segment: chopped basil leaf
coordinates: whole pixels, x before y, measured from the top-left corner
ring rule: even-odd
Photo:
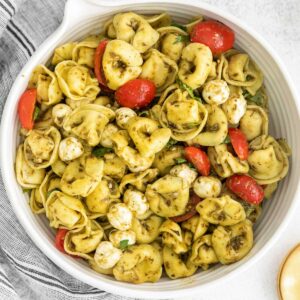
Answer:
[[[98,158],[102,157],[106,154],[112,152],[112,149],[111,148],[99,147],[95,147],[94,149],[93,147],[92,154],[93,155]]]
[[[34,121],[38,119],[40,114],[40,108],[37,106],[36,105],[34,111],[33,115],[33,119]]]
[[[149,111],[145,110],[143,111],[138,112],[138,115],[141,117],[148,117],[149,115]]]
[[[174,44],[182,42],[188,42],[189,40],[189,36],[187,35],[178,35],[176,38],[174,43],[172,44]]]
[[[123,240],[121,240],[119,246],[120,249],[122,250],[126,250],[129,245],[128,246],[129,240],[127,239]]]
[[[179,28],[185,31],[187,31],[187,30],[186,26],[173,22],[171,25],[171,26]]]
[[[188,161],[186,159],[182,158],[176,158],[175,160],[177,164],[187,163],[186,162]]]
[[[227,135],[223,142],[225,144],[229,144],[231,141],[229,135]]]
[[[261,90],[258,90],[256,94],[252,96],[247,90],[244,90],[243,94],[244,98],[248,101],[254,102],[255,104],[259,106],[263,106],[264,102],[264,97]]]
[[[195,166],[191,163],[189,162],[188,164],[189,168],[190,168],[196,171],[196,170]]]
[[[166,146],[168,148],[169,148],[177,144],[179,142],[171,138],[168,142]]]
[[[184,90],[188,92],[189,96],[198,101],[202,103],[202,101],[200,97],[195,96],[193,89],[189,86],[183,82],[178,78],[177,77],[176,81],[179,86],[181,90]]]

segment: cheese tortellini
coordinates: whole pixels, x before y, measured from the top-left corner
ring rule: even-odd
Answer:
[[[64,234],[64,242],[58,246],[72,257],[80,257],[97,273],[112,276],[117,280],[135,284],[158,281],[163,276],[174,279],[192,276],[200,269],[204,272],[217,264],[231,264],[244,258],[253,248],[253,225],[268,206],[263,203],[275,194],[281,180],[287,175],[291,150],[284,138],[273,137],[269,128],[269,103],[262,72],[247,52],[232,48],[225,52],[213,52],[207,45],[191,41],[191,34],[196,25],[205,19],[199,15],[187,24],[177,24],[166,11],[151,16],[121,10],[93,32],[77,41],[67,41],[56,48],[47,63],[36,67],[29,78],[28,87],[36,98],[30,117],[30,129],[25,126],[21,100],[18,109],[22,127],[15,162],[16,179],[24,192],[32,212],[56,230],[57,238]],[[245,174],[257,182],[264,194],[260,203],[251,203],[229,183]],[[252,189],[240,180],[239,189]]]

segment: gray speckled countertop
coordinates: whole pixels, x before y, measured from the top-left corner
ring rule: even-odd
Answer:
[[[275,49],[280,56],[295,83],[299,96],[300,94],[300,0],[201,0],[202,1],[214,5],[239,18],[249,25],[268,41]],[[205,290],[200,294],[188,300],[269,300],[278,299],[276,281],[278,272],[281,262],[289,250],[296,244],[300,242],[300,220],[296,212],[300,210],[300,202],[287,228],[281,236],[278,242],[273,246],[272,250],[267,252],[256,264],[239,276],[238,280],[234,284],[234,277],[230,282],[225,282],[215,287]]]

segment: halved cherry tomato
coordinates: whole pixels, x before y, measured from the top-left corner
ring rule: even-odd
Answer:
[[[35,89],[27,89],[21,96],[19,100],[18,107],[18,114],[20,122],[22,127],[29,130],[33,128],[34,124],[33,116],[37,97],[37,90]]]
[[[102,66],[102,61],[105,49],[109,40],[107,40],[105,39],[101,41],[96,49],[94,59],[94,72],[97,78],[101,89],[106,92],[114,92],[109,88],[107,86],[106,78],[105,78]]]
[[[236,128],[229,128],[228,131],[229,136],[234,150],[238,157],[242,160],[246,160],[248,159],[249,151],[249,146],[245,135],[240,129]]]
[[[190,198],[186,208],[187,212],[186,213],[179,216],[169,218],[173,221],[178,223],[183,222],[191,218],[197,213],[196,208],[197,204],[202,200],[194,193],[193,192],[190,196]]]
[[[232,48],[234,43],[235,38],[235,34],[230,28],[223,24],[217,21],[213,20],[209,20],[207,21],[201,22],[195,25],[191,33],[191,41],[201,43],[207,45],[211,50],[214,55],[219,54],[228,50]]]
[[[156,90],[156,86],[152,81],[145,79],[135,79],[127,82],[122,86],[118,88],[115,94],[115,97],[118,103],[122,106],[134,109],[139,109],[144,107],[151,103],[155,96]]]
[[[190,146],[185,148],[185,158],[194,165],[197,170],[200,174],[204,176],[208,176],[210,172],[210,162],[208,157],[206,153],[197,147]]]
[[[57,231],[55,239],[55,245],[58,250],[64,253],[66,253],[65,249],[64,248],[64,241],[65,237],[68,232],[68,230],[66,229],[59,228]]]
[[[68,232],[68,230],[67,229],[59,228],[57,231],[55,239],[55,245],[57,249],[63,253],[68,255],[74,258],[80,258],[79,256],[71,255],[66,252],[64,248],[64,243],[65,237]]]
[[[249,176],[245,175],[241,175],[235,174],[227,179],[226,182],[226,186],[235,194],[245,201],[251,204],[257,205],[264,200],[264,191],[262,187],[252,178]]]

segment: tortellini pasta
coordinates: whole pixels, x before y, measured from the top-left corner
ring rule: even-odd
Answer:
[[[64,171],[63,175],[61,179],[61,187],[62,191],[69,195],[76,196],[81,196],[86,197],[94,191],[101,180],[102,179],[104,163],[103,160],[97,158],[92,156],[87,155],[79,158],[75,160],[68,164]]]
[[[175,253],[172,249],[167,246],[164,246],[163,251],[163,258],[165,270],[169,278],[174,279],[186,277],[193,275],[197,270],[198,267],[192,262],[190,258],[187,258],[185,261],[181,255]]]
[[[163,127],[171,129],[172,134],[171,135],[173,139],[180,141],[186,141],[195,137],[203,128],[207,120],[208,114],[207,110],[204,105],[197,101],[193,99],[189,98],[187,92],[183,92],[179,89],[177,89],[165,100],[162,106],[160,117],[160,122]]]
[[[100,213],[104,215],[107,214],[109,208],[112,203],[119,202],[120,194],[119,188],[117,183],[111,178],[107,176],[103,176],[102,180],[100,181],[96,187],[86,198],[86,204],[88,208],[91,212]]]
[[[192,248],[191,255],[190,259],[192,263],[200,267],[204,270],[207,270],[210,264],[214,264],[218,262],[219,261],[213,248],[212,243],[212,235],[208,234],[201,237],[194,242]]]
[[[103,57],[102,65],[108,87],[115,90],[122,85],[128,81],[134,79],[138,77],[142,71],[141,65],[143,64],[143,59],[139,52],[133,46],[126,42],[119,39],[108,42]]]
[[[186,243],[184,242],[182,233],[181,228],[178,224],[170,220],[166,220],[161,226],[159,230],[162,235],[162,243],[167,246],[171,248],[176,254],[179,254],[184,253],[188,251],[188,247]]]
[[[221,108],[215,105],[205,105],[206,110],[207,108],[208,116],[207,121],[204,128],[204,132],[201,132],[190,141],[187,142],[190,144],[198,144],[202,146],[215,146],[219,145],[223,142],[227,135],[228,131],[228,123],[227,118],[225,114]]]
[[[249,173],[259,184],[270,184],[278,181],[285,177],[288,171],[289,166],[289,162],[287,156],[285,152],[280,145],[272,136],[262,135],[253,140],[250,144],[250,149],[252,150],[248,158],[250,168]]]
[[[162,150],[169,140],[171,136],[171,130],[168,128],[159,128],[159,124],[155,121],[151,119],[147,118],[137,117],[133,117],[135,118],[130,119],[129,123],[127,127],[128,132],[136,147],[139,151],[142,156],[147,157],[151,156]]]
[[[36,88],[37,92],[37,101],[43,104],[48,105],[52,105],[57,103],[61,101],[63,97],[61,89],[58,83],[57,77],[56,77],[55,73],[51,71],[46,67],[42,65],[38,65],[34,70],[31,77],[29,84],[29,88]]]
[[[236,157],[231,153],[228,150],[226,144],[220,144],[220,145],[213,147],[209,147],[208,150],[208,156],[212,165],[218,176],[223,177],[228,177],[236,173],[248,173],[249,169],[249,165],[248,165],[247,161],[243,161]]]
[[[56,228],[62,227],[70,230],[83,228],[87,224],[88,220],[82,201],[76,198],[65,194],[59,191],[53,191],[47,199],[45,207],[46,211],[46,215],[50,222],[50,226]]]
[[[94,100],[100,91],[97,79],[91,76],[88,68],[82,66],[71,60],[66,60],[68,61],[63,61],[58,64],[55,69],[55,73],[57,77],[59,85],[64,95],[74,100],[90,99]]]
[[[196,208],[202,218],[208,222],[212,224],[219,224],[225,226],[233,225],[243,221],[246,217],[245,211],[242,205],[238,202],[234,200],[229,196],[226,195],[219,198],[207,198],[202,201],[198,204]]]
[[[151,80],[155,84],[156,88],[157,94],[159,94],[166,88],[172,84],[175,80],[178,70],[177,63],[164,54],[155,49],[152,49],[146,54],[144,63],[142,67],[142,71],[140,77],[146,79]]]
[[[115,116],[114,112],[110,109],[106,107],[100,105],[94,104],[88,104],[79,107],[66,117],[63,126],[66,131],[71,133],[86,141],[90,146],[95,146],[101,141],[101,137],[105,127]]]
[[[37,100],[32,107],[32,129],[21,128],[15,163],[16,178],[28,201],[31,211],[57,231],[57,238],[65,232],[63,248],[70,257],[80,257],[96,272],[129,283],[157,282],[162,276],[174,279],[192,276],[199,268],[204,272],[217,264],[230,264],[242,259],[253,247],[253,225],[268,206],[265,199],[270,199],[288,172],[291,150],[284,138],[275,138],[269,134],[269,102],[261,70],[247,53],[233,48],[225,52],[213,53],[207,45],[191,41],[193,28],[204,19],[200,15],[187,24],[174,23],[170,15],[164,12],[153,15],[143,15],[122,10],[98,27],[99,34],[90,33],[77,41],[67,41],[57,47],[47,64],[35,67],[26,88],[33,89]],[[228,184],[228,179],[236,180],[245,173],[261,186],[264,194],[260,203],[255,205],[244,200],[244,195]],[[243,156],[232,128],[240,136],[244,135],[248,143],[243,143]],[[21,100],[17,108],[22,127],[24,122]],[[243,189],[243,180],[238,188]]]
[[[218,226],[214,231],[212,235],[212,245],[218,259],[222,264],[229,264],[237,261],[243,258],[249,252],[252,247],[253,243],[253,235],[252,224],[250,220],[245,220],[237,224],[230,226],[222,227],[224,226]]]
[[[61,138],[59,131],[55,127],[51,126],[51,127],[43,129],[35,129],[30,131],[24,142],[24,157],[27,163],[31,168],[36,169],[43,169],[49,166],[57,160],[58,156],[58,149]]]
[[[212,65],[213,60],[212,55],[210,48],[203,44],[199,43],[191,43],[185,47],[182,52],[181,59],[179,64],[179,68],[178,75],[180,80],[189,86],[193,89],[196,89],[202,86],[205,82],[210,72]]]
[[[124,252],[121,258],[113,269],[113,273],[116,279],[122,281],[134,283],[155,282],[159,280],[162,274],[162,259],[159,251],[155,247],[145,244],[137,245],[131,246],[128,250]]]
[[[248,105],[245,113],[241,119],[240,120],[240,128],[246,136],[247,140],[250,141],[262,135],[267,135],[268,133],[268,123],[269,123],[267,114],[266,113],[261,107],[254,105]]]
[[[39,186],[42,182],[44,178],[45,174],[45,169],[35,169],[31,167],[25,159],[24,154],[24,146],[22,143],[18,148],[17,152],[16,161],[16,177],[19,184],[24,188],[35,188]]]
[[[138,218],[133,218],[132,227],[131,229],[135,232],[136,236],[136,242],[140,244],[148,244],[154,241],[158,236],[160,232],[160,227],[163,221],[164,220],[160,217],[153,214],[149,217],[143,220],[137,219]]]
[[[151,184],[149,184],[146,190],[146,197],[149,202],[150,209],[159,216],[166,217],[172,217],[180,215],[184,213],[187,204],[189,199],[189,186],[187,182],[183,179],[179,177],[170,175],[165,175]]]
[[[64,248],[67,253],[73,255],[79,256],[87,259],[91,259],[93,257],[90,253],[96,250],[104,235],[104,232],[101,226],[96,221],[92,220],[88,220],[87,226],[79,230],[72,230],[67,233],[64,240]]]
[[[118,40],[122,40],[132,44],[135,49],[141,53],[144,53],[156,43],[159,37],[159,33],[151,27],[151,25],[141,16],[131,12],[126,13],[122,13],[115,15],[113,19],[113,23],[116,33],[116,37]]]

